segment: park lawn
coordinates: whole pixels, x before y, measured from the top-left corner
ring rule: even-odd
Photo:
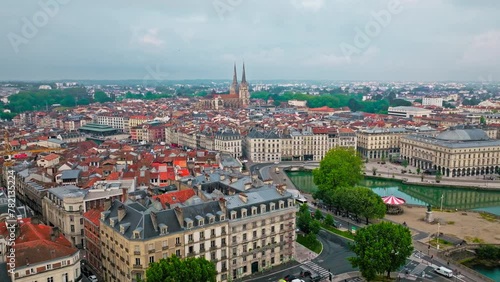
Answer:
[[[305,247],[314,252],[318,254],[321,253],[323,247],[320,241],[316,239],[312,242],[306,238],[306,236],[299,234],[298,233],[296,241]]]
[[[323,223],[321,223],[321,226],[322,228],[327,230],[340,236],[344,237],[348,239],[354,240],[354,237],[355,235],[351,233],[352,232],[338,230],[337,228],[327,225]]]
[[[439,241],[439,245],[444,247],[447,246],[453,246],[453,244],[447,241],[442,239],[437,239],[436,241],[436,238],[434,238],[428,241],[428,243],[434,247],[438,246],[437,245],[437,241]]]

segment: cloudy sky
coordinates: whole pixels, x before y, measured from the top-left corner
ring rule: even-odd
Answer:
[[[277,79],[374,80],[423,80],[427,81],[448,80],[500,80],[500,1],[494,0],[230,0],[85,0],[35,0],[31,1],[3,0],[0,12],[0,80],[85,79],[231,79],[233,62],[240,64],[245,60],[248,80]]]

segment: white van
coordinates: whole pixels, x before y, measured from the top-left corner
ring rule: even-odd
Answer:
[[[437,273],[450,278],[453,277],[453,271],[447,268],[443,267],[438,267],[435,269],[435,273],[436,271]]]

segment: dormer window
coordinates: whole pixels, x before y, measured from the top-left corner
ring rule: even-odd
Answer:
[[[117,218],[115,217],[111,218],[110,219],[110,224],[113,228],[114,227],[117,221]]]
[[[251,210],[252,216],[257,214],[257,207],[252,207]]]
[[[186,227],[187,229],[191,229],[193,226],[193,220],[189,219],[191,218],[187,218],[185,219]]]
[[[214,218],[213,216],[209,218],[209,224],[213,224],[215,221],[215,216]]]
[[[262,204],[261,206],[260,204],[261,213],[265,213],[266,211],[266,205]]]
[[[241,210],[242,218],[243,218],[247,216],[247,209],[243,209]]]
[[[231,214],[231,219],[234,220],[237,218],[237,214],[236,211],[232,211]]]
[[[270,203],[270,210],[273,211],[275,210],[275,203]]]
[[[138,231],[134,231],[133,234],[133,238],[136,239],[140,239],[140,232]]]
[[[200,219],[198,222],[199,227],[200,226],[203,226],[204,224],[204,219]]]
[[[168,232],[168,226],[162,223],[163,224],[159,224],[160,230],[160,235],[166,235]]]
[[[220,215],[220,221],[224,221],[225,219],[225,215]]]
[[[284,201],[281,201],[280,199],[279,204],[279,209],[283,209],[284,207]]]

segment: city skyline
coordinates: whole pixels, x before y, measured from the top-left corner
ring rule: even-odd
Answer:
[[[2,20],[0,31],[5,36],[0,45],[3,51],[0,56],[4,66],[0,72],[0,80],[127,80],[131,79],[180,80],[202,79],[225,80],[230,79],[232,63],[246,63],[249,81],[268,80],[383,81],[500,81],[500,47],[500,24],[494,19],[500,9],[500,5],[494,1],[475,3],[448,0],[436,1],[403,0],[357,1],[292,0],[275,2],[232,0],[192,1],[188,4],[171,1],[151,1],[144,3],[108,1],[92,8],[87,3],[65,0],[48,0],[21,5],[14,2],[0,12]]]

